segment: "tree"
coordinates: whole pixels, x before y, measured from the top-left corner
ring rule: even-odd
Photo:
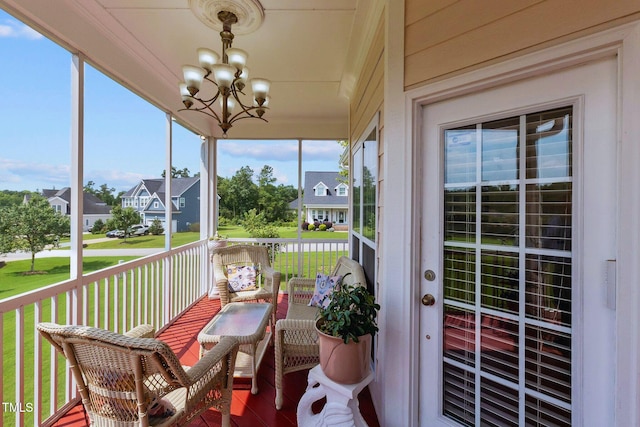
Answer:
[[[104,202],[110,206],[115,206],[118,198],[124,193],[119,193],[118,196],[114,196],[115,188],[109,187],[106,183],[101,185],[98,189],[94,188],[95,182],[90,180],[83,188],[83,191],[94,195]]]
[[[141,219],[139,213],[135,211],[132,207],[128,207],[123,209],[121,206],[115,206],[112,211],[112,217],[114,221],[116,228],[125,232],[124,234],[125,240],[128,236],[128,231],[131,226],[140,223]]]
[[[39,194],[28,191],[22,191],[2,190],[0,193],[0,208],[4,207],[15,206],[23,203],[25,195]]]
[[[149,228],[149,230],[150,234],[155,235],[159,235],[165,232],[161,222],[158,218],[155,218],[152,222]]]
[[[106,232],[104,231],[105,225],[102,219],[98,218],[94,223],[92,227],[91,233],[94,234],[98,234]]]
[[[344,164],[342,162],[338,161],[339,171],[339,175],[337,179],[340,182],[348,185],[349,183],[349,172],[348,167]],[[345,150],[347,150],[349,146],[349,141],[347,140],[338,140],[337,143]]]
[[[178,170],[175,166],[171,166],[171,178],[181,178],[179,177],[185,178],[190,177],[190,173],[188,168],[184,168],[180,170]],[[161,176],[164,178],[166,175],[166,169],[162,172]]]
[[[228,190],[228,196],[224,199],[221,198],[221,205],[224,204],[226,208],[232,212],[233,218],[237,219],[241,219],[245,213],[258,205],[258,194],[259,196],[258,186],[252,181],[254,171],[248,166],[244,166],[239,169],[229,181]]]
[[[264,165],[258,176],[258,211],[265,217],[266,221],[275,221],[278,217],[274,214],[277,209],[278,201],[276,197],[276,188],[274,184],[276,180],[273,176],[273,167],[266,165]]]
[[[7,207],[0,210],[0,247],[3,252],[21,250],[31,253],[31,263],[30,272],[35,272],[35,255],[43,250],[49,245],[57,244],[61,236],[70,232],[70,222],[68,217],[52,209],[47,200],[40,196],[34,195],[27,202],[16,206]]]

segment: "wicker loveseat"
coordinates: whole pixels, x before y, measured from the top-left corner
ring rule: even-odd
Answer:
[[[263,300],[272,304],[272,322],[275,323],[278,295],[280,288],[281,273],[275,270],[271,265],[267,246],[259,245],[233,245],[214,249],[211,256],[214,272],[214,279],[220,295],[221,307],[230,302],[243,302]],[[253,290],[244,290],[233,293],[229,288],[229,280],[227,276],[228,266],[237,266],[252,265],[258,268],[257,288]]]
[[[308,306],[315,289],[315,279],[301,278],[294,277],[288,281],[288,307],[286,318],[277,321],[275,331],[275,360],[276,370],[275,374],[276,392],[275,403],[277,409],[281,409],[283,402],[283,376],[288,373],[311,368],[319,363],[319,357],[318,338],[315,329],[315,323],[319,308]],[[331,276],[343,276],[343,283],[366,285],[366,279],[361,265],[355,261],[343,256],[338,259]]]
[[[225,338],[191,368],[185,370],[176,356],[166,343],[152,338],[155,330],[149,325],[141,325],[123,335],[97,328],[82,326],[67,326],[50,323],[41,323],[36,326],[42,336],[68,359],[84,405],[93,426],[139,427],[154,426],[175,426],[186,425],[190,420],[212,406],[222,413],[223,426],[230,426],[230,411],[233,383],[233,374],[239,342],[233,338]]]

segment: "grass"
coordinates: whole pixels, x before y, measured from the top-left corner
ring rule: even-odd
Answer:
[[[301,235],[302,239],[333,239],[340,240],[348,238],[348,232],[337,232],[317,231],[311,232],[307,231],[303,231]],[[236,226],[228,225],[226,226],[221,226],[217,229],[219,234],[229,238],[246,238],[250,237],[249,233],[244,230],[241,226]],[[298,238],[298,230],[294,227],[276,227],[280,238]]]
[[[88,249],[107,249],[160,248],[164,247],[165,237],[164,235],[155,236],[151,235],[146,236],[132,237],[125,239],[112,238],[107,241],[95,242],[85,241]],[[346,240],[348,236],[347,232],[320,232],[322,231],[310,232],[302,232],[302,239],[325,239]],[[181,232],[172,234],[172,247],[176,247],[199,240],[200,237],[199,232]],[[219,234],[228,238],[249,238],[250,234],[240,226],[220,226],[218,232]],[[277,227],[280,237],[289,239],[298,238],[297,229],[293,227]],[[90,235],[95,238],[104,238],[104,235]]]
[[[37,258],[35,262],[35,269],[42,274],[24,274],[30,270],[30,260],[19,260],[7,262],[4,268],[0,268],[0,299],[4,299],[16,295],[40,288],[47,285],[60,282],[69,279],[70,275],[70,261],[68,257],[54,257],[50,258]],[[119,256],[117,257],[87,257],[83,259],[83,272],[90,272],[95,271],[118,264],[119,260],[129,260],[139,258],[132,256],[127,257]]]
[[[0,271],[0,298],[6,298],[69,279],[70,260],[66,257],[36,259],[36,268],[41,274],[24,274],[30,267],[30,260],[20,260],[8,262]],[[16,347],[16,312],[12,311],[3,314],[2,344],[3,350],[3,393],[5,401],[15,403],[16,371],[15,351]],[[23,341],[24,385],[25,400],[21,402],[23,406],[31,403],[35,385],[33,380],[34,364],[34,341],[35,307],[31,305],[24,308],[22,314],[25,327],[22,336]],[[39,367],[42,374],[42,393],[45,404],[50,401],[50,386],[51,346],[44,342],[42,346],[43,364]],[[88,257],[83,260],[83,268],[86,273],[118,264],[119,260],[129,260],[137,257]],[[43,319],[51,320],[51,298],[42,302],[40,312]],[[65,367],[62,356],[58,356],[58,370],[59,386],[63,384]],[[3,420],[5,425],[13,425],[15,413],[4,411]],[[24,413],[25,425],[34,425],[34,414],[28,411]],[[66,298],[59,298],[57,313],[66,313]],[[64,388],[60,386],[57,398],[59,402],[64,402]],[[49,409],[48,405],[42,409],[43,416],[47,417]],[[66,324],[66,319],[59,318],[55,321]],[[92,295],[90,290],[89,301],[92,301]],[[108,297],[104,296],[103,301]]]

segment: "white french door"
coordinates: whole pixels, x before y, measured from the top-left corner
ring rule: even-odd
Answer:
[[[613,57],[476,93],[427,105],[422,110],[422,175],[421,292],[424,296],[420,311],[420,426],[455,425],[538,426],[611,425],[614,415],[614,312],[607,305],[605,278],[608,264],[615,255],[617,60]]]

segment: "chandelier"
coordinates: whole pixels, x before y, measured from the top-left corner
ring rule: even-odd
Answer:
[[[239,21],[234,13],[226,11],[221,11],[216,15],[222,23],[223,29],[220,33],[222,41],[222,56],[209,49],[201,48],[197,50],[200,66],[183,65],[184,82],[179,85],[183,103],[187,110],[201,112],[217,120],[218,124],[223,132],[223,137],[227,138],[227,132],[235,121],[248,118],[255,118],[268,122],[263,116],[268,107],[269,99],[270,80],[255,78],[249,80],[253,94],[252,104],[246,104],[241,100],[240,95],[246,96],[243,91],[246,86],[249,72],[246,63],[248,55],[246,51],[232,47],[234,35],[231,31],[231,26]],[[214,85],[213,95],[202,94],[201,87],[205,79]],[[239,111],[234,111],[238,107]]]

